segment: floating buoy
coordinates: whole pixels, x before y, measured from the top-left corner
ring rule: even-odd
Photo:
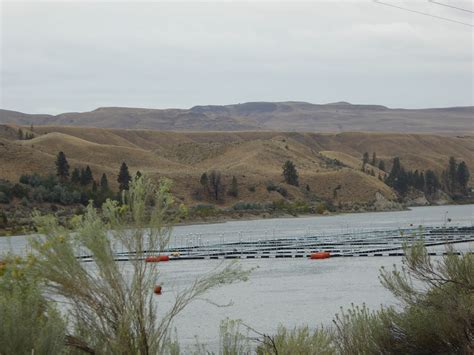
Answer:
[[[158,295],[161,295],[162,293],[162,287],[160,285],[156,285],[154,288],[154,293]]]
[[[160,262],[169,261],[169,256],[167,255],[162,255],[158,256],[147,256],[145,259],[146,262]]]
[[[315,252],[317,253],[313,253],[310,255],[310,259],[325,259],[330,257],[330,253],[328,252]]]
[[[175,257],[179,257],[180,255],[180,253],[178,252],[173,252],[172,251],[171,256]]]

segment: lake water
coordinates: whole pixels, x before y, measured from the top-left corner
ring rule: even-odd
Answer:
[[[395,302],[392,296],[379,284],[378,275],[381,266],[390,267],[401,262],[401,257],[368,257],[364,258],[333,258],[325,260],[291,259],[266,259],[238,260],[244,268],[254,268],[249,281],[226,286],[211,291],[205,297],[222,305],[232,301],[232,306],[221,308],[204,301],[197,301],[190,305],[176,320],[175,326],[181,343],[188,347],[195,343],[195,336],[215,350],[220,321],[226,318],[240,319],[260,332],[272,334],[280,323],[290,327],[306,324],[314,327],[320,324],[330,325],[334,315],[342,307],[349,307],[351,303],[358,304],[364,303],[372,309]],[[351,214],[328,216],[237,221],[205,225],[179,226],[175,228],[171,244],[194,243],[289,237],[308,235],[339,235],[343,233],[358,233],[366,231],[402,229],[420,225],[427,227],[448,226],[472,226],[474,222],[474,205],[458,206],[418,207],[406,211]],[[160,310],[167,310],[172,303],[176,292],[191,284],[197,277],[209,272],[221,264],[219,260],[185,260],[158,264],[164,293],[156,298]],[[20,252],[25,249],[27,237],[0,238],[0,250],[12,249]],[[474,242],[455,246],[464,250],[474,250]]]

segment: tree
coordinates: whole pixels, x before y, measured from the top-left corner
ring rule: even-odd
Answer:
[[[69,176],[69,165],[67,161],[66,156],[64,152],[60,151],[58,154],[56,161],[56,174],[59,178],[60,179],[64,181],[65,179],[66,181]]]
[[[137,178],[138,178],[142,176],[142,174],[138,169],[135,175]]]
[[[100,187],[102,191],[108,191],[109,189],[108,181],[107,177],[105,173],[103,173],[100,180]]]
[[[79,184],[81,181],[81,173],[78,168],[74,168],[74,169],[71,175],[71,182],[75,184]]]
[[[237,180],[235,176],[233,176],[232,179],[230,187],[228,193],[230,196],[237,197],[239,193]]]
[[[466,195],[468,194],[468,184],[470,176],[470,173],[466,163],[463,160],[458,166],[456,175],[458,184],[463,194]]]
[[[372,166],[376,166],[376,162],[377,160],[376,156],[376,152],[373,152],[371,164]]]
[[[23,140],[24,138],[24,134],[22,129],[20,128],[19,127],[17,134],[18,140]]]
[[[129,173],[128,167],[125,162],[123,162],[120,168],[120,169],[117,181],[119,184],[119,191],[129,190],[129,184],[131,180],[131,177]]]
[[[425,179],[425,183],[426,193],[431,195],[432,194],[433,194],[439,189],[440,185],[439,180],[435,172],[431,170],[427,170],[426,172]]]
[[[362,169],[364,169],[366,164],[368,164],[369,160],[369,153],[367,152],[366,151],[363,155],[362,161],[363,165],[362,163]]]
[[[378,166],[379,169],[383,171],[385,171],[385,162],[382,160],[380,160]]]
[[[201,298],[208,290],[227,284],[246,279],[249,273],[236,263],[227,264],[195,280],[192,285],[176,294],[173,303],[166,314],[158,304],[159,300],[152,290],[160,284],[157,264],[143,262],[151,249],[159,254],[168,247],[173,225],[182,215],[170,192],[171,182],[163,179],[157,187],[149,180],[142,177],[133,179],[123,197],[122,205],[108,199],[102,206],[100,213],[90,203],[83,218],[77,218],[72,232],[61,226],[56,216],[35,216],[35,222],[45,238],[32,240],[36,261],[34,267],[35,274],[45,280],[45,293],[52,295],[51,302],[66,302],[70,307],[71,317],[68,317],[67,336],[67,345],[78,350],[86,349],[89,354],[170,354],[172,323],[175,317],[194,299]],[[78,248],[87,249],[94,261],[93,269],[76,257]],[[116,261],[115,245],[120,245],[129,257],[128,265],[125,269],[121,262]],[[131,213],[123,213],[124,207]]]
[[[457,164],[455,158],[451,156],[449,160],[448,167],[447,175],[448,181],[448,190],[452,193],[456,192],[457,182]]]
[[[299,178],[297,170],[293,162],[289,160],[287,160],[284,164],[282,168],[283,170],[283,176],[286,183],[290,185],[299,186]]]
[[[221,199],[224,192],[224,188],[221,177],[221,173],[218,171],[213,170],[209,175],[209,185],[210,191],[213,197],[217,202]]]
[[[93,177],[92,172],[89,166],[85,166],[87,167],[81,171],[81,185],[86,186],[93,182]]]
[[[207,190],[208,188],[209,179],[208,178],[207,173],[204,172],[201,176],[200,178],[200,182],[201,186]]]

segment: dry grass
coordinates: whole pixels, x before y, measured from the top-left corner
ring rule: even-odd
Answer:
[[[43,173],[54,172],[54,159],[60,149],[65,152],[72,167],[90,165],[97,180],[102,172],[107,174],[110,182],[114,184],[120,163],[125,160],[133,174],[137,169],[154,177],[167,176],[175,181],[174,193],[186,203],[196,203],[190,196],[199,186],[199,177],[205,171],[216,169],[222,172],[225,184],[229,184],[233,174],[238,178],[240,193],[238,198],[226,198],[225,205],[232,205],[240,200],[247,201],[269,202],[282,198],[280,194],[266,191],[266,182],[282,183],[281,167],[285,160],[292,160],[299,171],[301,186],[309,185],[312,192],[324,198],[333,198],[335,188],[339,187],[336,202],[357,201],[363,203],[373,201],[376,191],[390,199],[394,198],[392,191],[376,178],[360,172],[362,154],[366,151],[371,155],[373,151],[388,164],[394,156],[400,156],[403,165],[411,169],[434,169],[438,171],[444,169],[450,156],[465,160],[469,167],[474,171],[474,137],[376,133],[352,133],[332,134],[269,132],[208,132],[196,133],[68,127],[35,127],[36,138],[26,141],[18,141],[9,134],[0,139],[0,177],[15,181],[21,174],[36,172]],[[291,199],[305,199],[305,193],[300,189],[287,186]],[[346,167],[342,168],[327,163],[327,158],[340,160]],[[250,186],[255,186],[255,192],[249,191]],[[380,171],[374,167],[376,177]]]

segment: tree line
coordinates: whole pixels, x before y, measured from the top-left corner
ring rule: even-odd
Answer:
[[[117,177],[117,181],[119,185],[119,191],[113,191],[109,184],[108,177],[104,172],[101,176],[100,179],[96,180],[92,170],[88,165],[84,168],[75,167],[70,173],[71,168],[64,152],[60,151],[55,159],[56,175],[41,175],[34,173],[30,175],[26,174],[20,176],[19,183],[14,183],[4,180],[0,181],[0,203],[10,203],[14,197],[20,199],[24,205],[32,202],[41,203],[46,202],[67,205],[80,204],[87,205],[92,200],[96,206],[101,205],[107,198],[119,200],[121,192],[129,189],[129,184],[132,178],[127,165],[124,161],[120,167]],[[137,175],[142,175],[138,171]]]

